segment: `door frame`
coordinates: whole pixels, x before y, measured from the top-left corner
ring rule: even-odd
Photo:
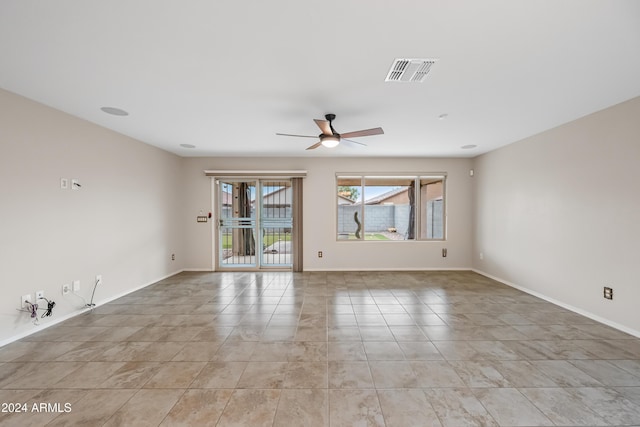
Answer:
[[[209,169],[203,171],[206,176],[211,178],[210,190],[211,212],[216,212],[217,200],[217,187],[215,183],[217,179],[236,178],[275,178],[291,179],[293,187],[293,199],[294,207],[292,216],[293,216],[292,238],[295,238],[293,258],[293,266],[292,270],[287,269],[286,271],[300,272],[304,271],[303,264],[303,182],[307,175],[307,170],[231,170]],[[219,271],[217,263],[218,255],[216,247],[218,230],[217,225],[210,228],[211,233],[209,241],[209,247],[212,251],[211,265],[213,266],[213,271]],[[215,224],[219,223],[217,216],[214,220]]]
[[[293,271],[293,260],[294,242],[293,235],[294,231],[293,222],[293,217],[291,217],[290,238],[292,250],[290,254],[290,261],[287,263],[270,265],[265,263],[263,250],[264,242],[263,230],[268,218],[263,217],[264,202],[263,185],[265,181],[287,181],[292,190],[294,181],[289,177],[273,177],[236,176],[232,177],[213,177],[212,182],[212,210],[215,214],[214,219],[214,227],[212,227],[212,250],[214,271]],[[253,223],[252,232],[255,244],[255,255],[253,255],[253,263],[224,265],[222,261],[222,235],[221,231],[223,202],[221,198],[223,183],[238,183],[243,182],[255,184],[255,200],[260,202],[254,204]],[[292,200],[295,194],[291,191]],[[293,205],[293,199],[290,204]]]

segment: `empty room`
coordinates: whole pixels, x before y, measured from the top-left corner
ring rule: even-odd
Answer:
[[[0,426],[640,426],[640,283],[636,264],[640,258],[640,2],[632,0],[496,1],[189,1],[1,0],[0,13]]]

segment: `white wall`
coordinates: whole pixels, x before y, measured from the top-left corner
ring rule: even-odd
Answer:
[[[640,281],[637,268],[640,256],[640,97],[626,102],[479,157],[475,161],[474,196],[475,206],[473,267],[480,271],[591,315],[640,336],[640,316],[638,309],[640,298]],[[602,295],[604,285],[614,288],[614,300],[605,300]],[[481,251],[485,259],[478,259]]]
[[[73,295],[61,296],[62,284],[81,280],[80,295],[89,301],[96,274],[103,275],[103,285],[97,289],[95,298],[98,303],[118,296],[182,269],[183,260],[181,206],[182,159],[176,156],[5,91],[0,90],[0,294],[0,344],[79,312],[84,304],[82,299]],[[43,289],[46,297],[55,301],[54,317],[41,320],[42,326],[36,327],[31,323],[27,314],[18,312],[20,297]],[[60,177],[79,179],[82,188],[76,191],[60,189]],[[170,253],[176,253],[177,261],[170,261]]]
[[[472,181],[469,175],[471,159],[343,158],[306,158],[197,158],[185,159],[185,187],[188,191],[184,202],[187,210],[186,245],[186,269],[213,269],[212,235],[212,223],[196,223],[196,216],[202,211],[207,214],[211,209],[211,179],[205,176],[203,171],[207,169],[252,170],[276,169],[281,170],[308,170],[308,175],[304,180],[304,236],[304,270],[376,270],[467,269],[471,267]],[[396,173],[447,172],[447,182],[448,238],[446,242],[355,242],[336,241],[336,209],[335,176],[336,172],[357,172],[368,173],[385,172]],[[442,258],[441,251],[445,246],[448,250],[448,258]],[[317,258],[317,251],[323,251],[323,258]]]

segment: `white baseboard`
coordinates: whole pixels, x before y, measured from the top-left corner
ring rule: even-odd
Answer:
[[[47,323],[38,324],[37,328],[27,331],[21,333],[8,338],[4,340],[0,341],[0,347],[4,346],[18,340],[41,331],[64,321],[86,312],[90,310],[89,308],[83,308],[67,314],[59,318],[54,319],[50,319]]]
[[[390,272],[397,271],[472,271],[471,268],[419,268],[412,267],[408,268],[342,268],[305,268],[303,272],[338,272],[342,271],[349,272],[356,272],[360,271],[373,272],[379,271],[382,272],[386,271]]]
[[[174,272],[173,272],[134,288],[128,290],[110,297],[106,299],[102,300],[98,303],[96,303],[96,307],[103,305],[125,296],[156,283],[180,273],[185,270],[179,270]]]
[[[477,269],[472,269],[472,271],[516,289],[520,290],[524,292],[549,302],[586,317],[636,337],[640,338],[640,331],[635,330],[587,311],[547,296],[536,291],[521,286]]]
[[[304,268],[303,272],[338,272],[342,271],[349,272],[356,272],[361,271],[372,272],[381,271],[379,272],[388,271],[448,271],[472,271],[471,267],[441,268],[436,267],[434,268],[422,268],[410,267],[408,268]],[[227,271],[223,270],[217,270],[206,268],[187,268],[182,270],[182,272],[209,272],[213,273],[236,272],[255,272],[259,273],[264,272],[293,272],[289,269],[285,270],[274,269],[264,270],[247,269],[249,270],[231,270]]]
[[[47,323],[39,324],[37,328],[13,336],[4,340],[0,341],[0,347],[1,347],[41,331],[74,317],[92,310],[92,308],[84,307],[82,308],[55,319],[51,319]],[[184,270],[178,270],[178,271],[171,273],[160,278],[156,279],[137,287],[115,295],[95,303],[94,309],[136,291],[144,288],[172,276],[180,273]]]

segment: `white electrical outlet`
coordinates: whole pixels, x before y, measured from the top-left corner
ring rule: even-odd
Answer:
[[[36,300],[44,299],[44,291],[42,290],[36,292]]]
[[[27,301],[33,303],[32,298],[33,297],[29,294],[26,294],[21,297],[21,302],[20,307],[23,308],[27,308],[28,306]]]
[[[80,290],[80,282],[79,280],[75,280],[74,282],[73,280],[73,292],[76,292]]]
[[[64,284],[62,287],[62,294],[65,295],[69,294],[71,290],[71,286],[68,284]]]
[[[63,189],[68,189],[69,187],[69,182],[67,178],[61,178],[60,181],[60,188]]]
[[[71,179],[71,189],[74,190],[78,190],[81,188],[81,184],[80,184],[78,179]]]

